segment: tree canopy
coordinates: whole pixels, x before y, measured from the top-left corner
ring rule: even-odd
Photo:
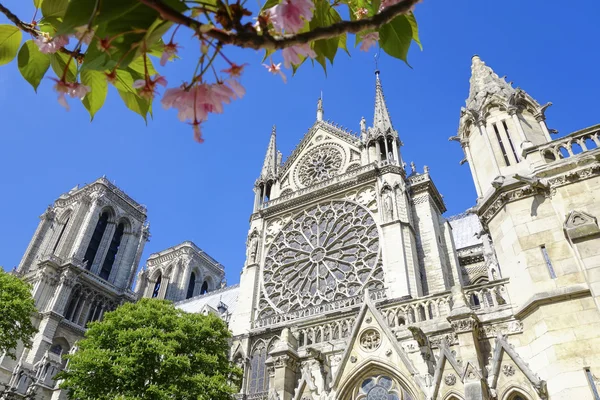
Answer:
[[[229,47],[263,50],[265,70],[286,80],[285,69],[291,69],[293,74],[308,59],[321,65],[325,70],[342,51],[348,54],[348,34],[355,34],[355,45],[365,52],[377,43],[388,55],[405,61],[412,41],[420,45],[417,25],[413,9],[418,0],[266,0],[259,9],[253,9],[246,0],[91,0],[33,0],[34,16],[30,22],[23,21],[0,2],[0,10],[13,24],[0,25],[0,66],[16,58],[18,67],[24,79],[37,89],[43,77],[52,70],[59,103],[69,109],[67,97],[80,99],[92,118],[105,102],[109,84],[115,87],[126,107],[145,118],[153,113],[153,101],[160,86],[167,87],[167,80],[154,66],[153,59],[162,66],[177,59],[182,50],[178,41],[184,29],[191,30],[198,46],[186,51],[186,56],[197,57],[197,62],[188,82],[165,90],[161,101],[163,108],[177,108],[179,120],[192,124],[195,140],[202,142],[200,125],[213,113],[223,113],[224,105],[244,96],[245,90],[242,81],[245,60],[233,60],[226,54]],[[22,44],[23,31],[32,37]]]
[[[31,344],[31,337],[38,331],[33,325],[31,319],[32,315],[36,312],[35,304],[31,294],[31,290],[30,286],[15,275],[5,272],[0,267],[0,352],[6,352],[9,356],[16,357],[14,352],[20,340],[28,348]]]
[[[81,400],[138,400],[187,399],[212,400],[231,399],[231,395],[238,392],[242,371],[229,361],[228,354],[230,334],[224,322],[218,316],[186,313],[175,308],[170,301],[142,298],[139,302],[122,305],[114,311],[104,314],[103,321],[90,324],[84,338],[78,342],[78,350],[69,356],[68,369],[58,374],[57,379],[65,379],[60,387],[68,390],[70,398]]]

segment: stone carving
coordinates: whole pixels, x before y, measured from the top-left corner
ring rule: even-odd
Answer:
[[[340,150],[331,146],[317,148],[307,154],[300,160],[297,175],[298,180],[302,186],[307,186],[328,179],[338,174],[343,164],[343,156]]]
[[[600,228],[595,217],[587,213],[579,211],[571,211],[567,217],[564,226],[565,231],[571,240],[577,240],[600,233]]]
[[[472,331],[472,330],[477,328],[477,322],[474,318],[468,317],[469,318],[465,318],[452,321],[451,323],[453,330],[457,333]]]
[[[351,356],[350,359],[351,363],[356,363],[357,359],[357,357],[355,356]]]
[[[255,232],[253,232],[250,237],[248,247],[248,252],[249,252],[248,256],[249,264],[253,264],[257,262],[258,242],[258,234]]]
[[[386,217],[388,221],[392,221],[394,219],[393,202],[391,192],[391,190],[387,189],[389,190],[385,190],[383,197],[384,208]]]
[[[373,351],[380,347],[382,341],[380,331],[371,328],[366,330],[361,334],[359,342],[362,349],[369,351]]]
[[[444,379],[445,384],[449,386],[453,386],[456,382],[457,378],[456,377],[454,374],[450,373],[445,376]]]
[[[511,376],[515,374],[515,370],[513,366],[508,364],[504,364],[502,367],[502,370],[505,376]]]
[[[340,201],[332,201],[310,207],[292,219],[275,238],[266,255],[263,276],[263,296],[275,311],[288,312],[357,295],[366,288],[374,290],[383,288],[383,271],[379,262],[379,235],[377,227],[370,213],[363,207],[352,203]]]

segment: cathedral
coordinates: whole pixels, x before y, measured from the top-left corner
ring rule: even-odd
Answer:
[[[392,123],[378,71],[375,76],[375,101],[373,121],[361,120],[359,135],[323,119],[323,105],[319,100],[315,122],[286,160],[278,150],[275,127],[271,134],[263,165],[254,186],[254,202],[239,285],[227,286],[223,266],[194,243],[185,242],[151,255],[136,275],[142,252],[149,235],[146,209],[105,178],[63,194],[46,211],[15,273],[32,284],[38,313],[34,318],[38,330],[30,349],[17,348],[17,359],[0,355],[0,381],[17,396],[44,399],[65,399],[53,377],[65,364],[61,356],[75,350],[88,322],[102,319],[103,313],[142,297],[168,299],[185,312],[218,314],[232,330],[230,357],[244,372],[238,400],[519,400],[600,399],[600,169],[600,124],[553,140],[544,115],[551,103],[540,104],[524,90],[513,87],[474,55],[467,103],[460,111],[457,134],[449,138],[462,146],[478,197],[475,205],[461,214],[447,217],[444,202],[427,167],[421,171],[403,161],[401,137]]]

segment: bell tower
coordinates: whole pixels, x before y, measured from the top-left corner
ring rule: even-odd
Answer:
[[[33,319],[38,332],[34,337],[31,349],[17,349],[17,357],[13,359],[5,356],[0,357],[0,365],[4,371],[13,371],[13,376],[27,377],[16,381],[13,390],[22,394],[42,375],[46,386],[55,387],[53,376],[65,365],[61,356],[69,353],[76,341],[82,338],[87,324],[101,319],[104,313],[115,309],[118,305],[135,299],[131,286],[145,244],[149,237],[146,208],[135,201],[104,177],[84,187],[77,186],[61,196],[41,215],[38,227],[15,273],[32,285],[33,296],[38,313]]]
[[[528,165],[524,159],[524,151],[532,147],[551,141],[549,131],[545,123],[545,111],[552,103],[541,105],[522,89],[516,88],[499,76],[476,55],[472,59],[469,95],[461,112],[458,135],[450,138],[460,142],[470,167],[478,197],[483,197],[492,187],[498,177],[511,176],[527,169]]]

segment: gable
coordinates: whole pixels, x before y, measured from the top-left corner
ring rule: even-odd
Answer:
[[[337,175],[344,173],[348,170],[361,165],[361,155],[359,147],[360,142],[358,138],[334,126],[322,121],[317,121],[309,131],[282,167],[279,177],[280,193],[301,189]]]

